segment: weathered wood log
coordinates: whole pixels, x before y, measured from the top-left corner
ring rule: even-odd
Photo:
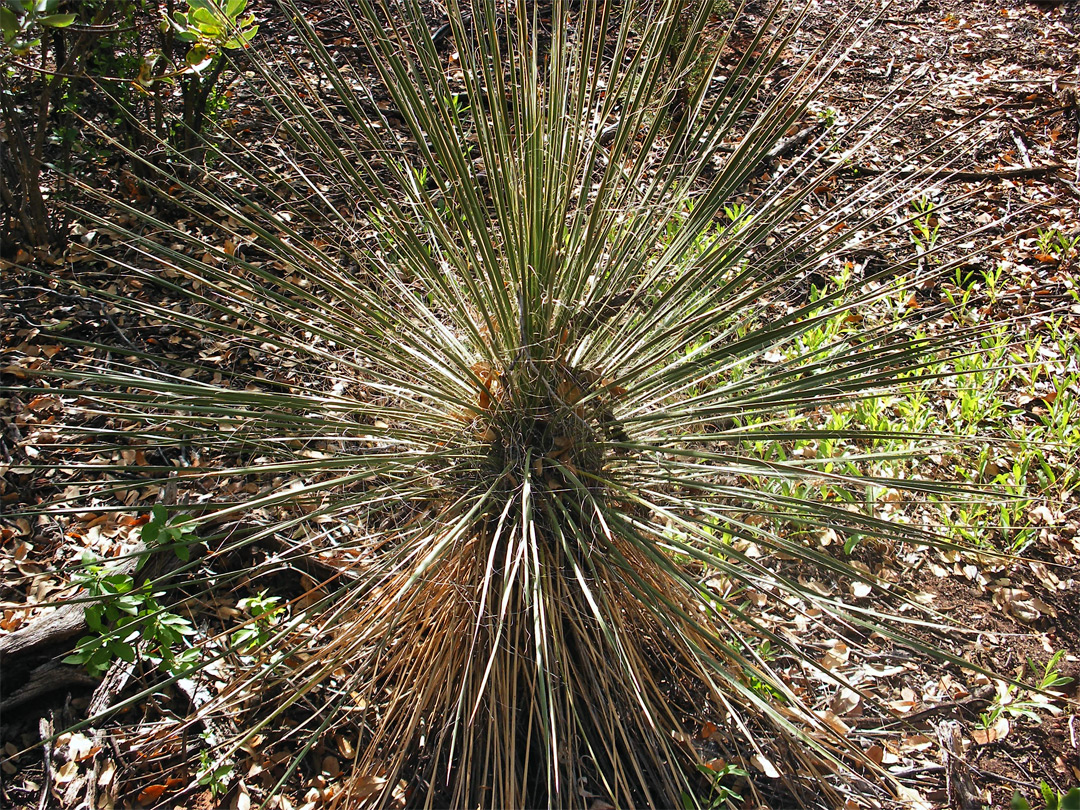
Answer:
[[[19,655],[28,655],[42,647],[68,641],[82,631],[86,626],[82,604],[61,605],[57,610],[35,619],[27,626],[0,638],[0,667],[9,672],[9,667],[18,666],[18,662],[9,661],[9,657]]]
[[[1066,168],[1064,163],[1051,163],[1051,164],[984,170],[950,170],[946,168],[932,168],[912,170],[902,169],[894,172],[894,176],[900,179],[934,179],[943,182],[955,182],[959,181],[978,182],[989,180],[1018,179],[1043,176]],[[878,176],[894,170],[854,164],[841,167],[841,170],[849,174],[865,176]]]
[[[0,714],[10,711],[48,693],[75,686],[83,687],[88,689],[98,684],[99,679],[91,676],[81,669],[62,665],[54,661],[48,661],[32,669],[25,683],[0,702]]]

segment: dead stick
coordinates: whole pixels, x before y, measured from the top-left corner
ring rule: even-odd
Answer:
[[[81,687],[88,688],[99,684],[99,679],[88,675],[83,671],[60,665],[54,661],[47,661],[34,669],[30,674],[26,683],[0,702],[0,713],[6,712],[37,699],[42,695],[70,687]]]
[[[807,143],[821,126],[821,122],[814,122],[798,131],[793,135],[781,141],[767,153],[764,162],[769,169],[773,168],[779,160],[788,156]]]
[[[960,723],[953,721],[941,721],[936,730],[941,752],[942,763],[946,769],[946,791],[949,798],[948,806],[964,810],[978,810],[982,805],[982,795],[975,785],[964,757]]]
[[[44,810],[51,804],[50,799],[54,767],[52,757],[52,740],[54,729],[51,710],[49,716],[41,718],[39,722],[39,731],[41,738],[44,742],[43,749],[43,775],[41,791],[39,799],[38,810]]]
[[[1002,169],[974,171],[951,171],[939,169],[899,170],[894,174],[901,179],[924,179],[935,178],[945,181],[975,181],[1032,177],[1048,174],[1066,168],[1065,164],[1055,163],[1041,166],[1017,167]],[[859,165],[845,167],[850,174],[874,176],[886,174],[889,170]]]

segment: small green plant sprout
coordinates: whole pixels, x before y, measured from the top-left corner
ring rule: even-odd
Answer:
[[[1055,229],[1051,228],[1040,228],[1037,229],[1036,248],[1038,254],[1049,256],[1056,246],[1055,233]]]
[[[1057,689],[1071,682],[1071,678],[1062,675],[1057,668],[1064,653],[1058,650],[1044,666],[1037,689],[1022,692],[1015,684],[1000,685],[994,701],[987,711],[980,714],[979,722],[982,729],[992,729],[1003,715],[1015,718],[1025,717],[1039,723],[1038,711],[1045,711],[1053,714],[1060,713],[1061,709],[1053,703]],[[1029,658],[1028,666],[1033,672],[1037,672],[1038,668]]]
[[[191,648],[175,653],[172,648],[196,632],[187,619],[163,609],[155,599],[163,594],[149,592],[144,586],[137,588],[131,575],[107,567],[87,552],[82,558],[81,568],[73,577],[72,582],[84,588],[89,599],[83,611],[91,635],[84,636],[77,642],[75,652],[63,659],[63,663],[83,665],[90,675],[97,677],[105,674],[116,658],[133,664],[143,648],[142,658],[171,674],[178,674],[195,666],[199,650]]]
[[[448,106],[449,110],[455,118],[459,118],[465,111],[469,109],[469,105],[467,97],[463,94],[459,93],[452,93],[447,96]]]
[[[1063,261],[1068,259],[1080,249],[1080,233],[1074,236],[1067,236],[1056,228],[1038,228],[1036,242],[1037,258],[1048,260],[1058,260]]]
[[[23,57],[40,43],[41,31],[45,28],[62,28],[71,25],[78,15],[72,13],[57,13],[60,0],[7,0],[0,8],[0,35],[4,48],[16,57]]]
[[[813,112],[816,116],[827,129],[831,129],[837,123],[839,116],[838,110],[835,107],[830,106],[822,108],[818,108]]]
[[[983,271],[983,279],[985,286],[986,293],[989,298],[991,303],[995,303],[999,296],[1001,290],[1004,271],[1004,265],[998,263],[994,263]]]
[[[1052,692],[1060,687],[1068,684],[1072,682],[1072,678],[1062,675],[1058,669],[1058,666],[1064,653],[1059,650],[1049,660],[1045,666],[1043,672],[1038,689],[1042,692]],[[1035,664],[1029,658],[1028,665],[1033,671],[1037,669]]]
[[[191,515],[178,515],[169,519],[166,507],[157,503],[152,509],[150,521],[144,524],[141,531],[141,537],[146,546],[171,547],[182,562],[189,562],[191,555],[191,548],[193,544],[200,542],[197,537],[195,524],[191,522]]]
[[[934,214],[935,204],[929,196],[925,194],[913,200],[912,205],[917,215],[912,221],[911,237],[915,244],[918,252],[921,256],[932,251],[938,241],[940,225],[938,217]]]
[[[685,810],[695,810],[695,808],[705,808],[709,810],[723,810],[743,801],[741,795],[730,787],[724,784],[724,779],[745,777],[748,775],[746,771],[729,763],[720,765],[720,761],[715,761],[706,765],[698,765],[698,770],[710,779],[711,791],[706,804],[702,804],[694,797],[687,793],[682,794],[682,800]]]
[[[746,205],[742,203],[732,203],[732,204],[724,206],[723,210],[726,217],[733,223],[739,221],[744,215],[746,211]]]
[[[1040,781],[1039,788],[1046,810],[1080,810],[1080,787],[1074,787],[1064,794],[1060,794],[1044,781]],[[1032,810],[1032,806],[1017,788],[1012,796],[1010,804],[1010,810]]]
[[[724,214],[731,224],[726,234],[733,235],[737,234],[746,227],[749,223],[750,218],[747,212],[747,206],[742,203],[733,203],[723,207]]]
[[[235,648],[241,652],[249,652],[263,646],[269,641],[271,629],[285,609],[279,605],[280,597],[266,595],[265,589],[254,596],[241,599],[237,605],[239,609],[248,613],[252,618],[233,634],[232,641]]]
[[[213,796],[217,797],[225,792],[232,777],[235,767],[234,763],[228,761],[218,764],[214,762],[209,751],[204,749],[199,752],[200,765],[196,783],[202,786],[209,788]]]

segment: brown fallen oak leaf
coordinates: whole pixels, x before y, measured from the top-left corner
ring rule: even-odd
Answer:
[[[1024,589],[1003,587],[993,591],[992,596],[993,602],[1006,613],[1022,623],[1029,624],[1033,623],[1044,615],[1056,618],[1057,612],[1053,607]]]
[[[184,785],[185,781],[178,778],[169,778],[163,783],[159,783],[150,785],[142,789],[138,795],[137,800],[141,805],[148,805],[157,801],[165,792],[174,790]]]

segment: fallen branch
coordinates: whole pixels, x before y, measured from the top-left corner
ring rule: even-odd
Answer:
[[[936,729],[942,760],[946,770],[946,791],[949,799],[948,806],[964,810],[977,810],[983,806],[982,796],[971,777],[970,768],[964,758],[961,730],[960,724],[954,721],[947,720],[941,722]]]
[[[986,708],[996,693],[994,685],[985,685],[963,699],[944,702],[909,714],[895,716],[892,720],[885,722],[878,718],[858,718],[856,724],[859,728],[890,728],[900,725],[908,726],[935,716],[943,715],[947,718],[961,718],[965,712],[976,713]]]
[[[933,168],[910,170],[898,170],[892,175],[899,179],[928,179],[933,178],[948,182],[955,181],[975,181],[1012,179],[1041,176],[1067,168],[1063,163],[1053,163],[1040,166],[1018,167],[988,170],[963,170],[951,171]],[[856,164],[842,167],[842,170],[853,175],[877,176],[893,172],[890,170]]]
[[[772,170],[780,160],[789,156],[802,147],[806,145],[822,126],[821,121],[815,121],[789,137],[782,140],[768,152],[763,162],[766,170]]]
[[[55,611],[31,622],[28,626],[0,638],[0,666],[7,675],[16,664],[10,659],[16,655],[22,658],[45,646],[56,644],[67,641],[80,633],[86,626],[83,604],[68,604],[60,607]]]
[[[0,702],[0,715],[33,700],[39,696],[73,686],[91,687],[98,685],[99,679],[86,674],[83,670],[68,666],[62,666],[54,661],[48,661],[33,669],[26,683]]]

